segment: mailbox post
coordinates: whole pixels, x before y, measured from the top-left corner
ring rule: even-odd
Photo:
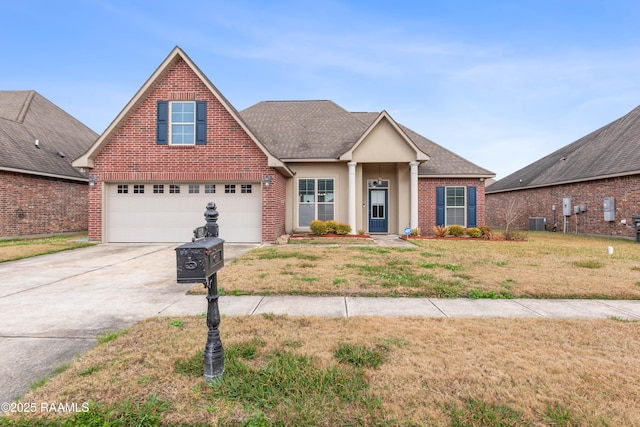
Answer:
[[[223,248],[224,240],[218,237],[218,214],[216,204],[211,202],[207,204],[205,213],[206,225],[193,230],[194,236],[191,243],[186,243],[176,248],[177,278],[177,283],[203,283],[207,290],[207,299],[208,303],[207,318],[208,334],[204,352],[204,378],[208,383],[221,378],[224,371],[224,351],[219,332],[220,316],[218,304],[217,273],[224,265],[224,252]]]

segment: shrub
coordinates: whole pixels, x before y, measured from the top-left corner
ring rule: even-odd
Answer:
[[[361,236],[363,236],[367,234],[365,230],[363,229],[359,229],[358,231],[357,229],[357,234]]]
[[[433,229],[433,231],[436,237],[441,238],[442,238],[448,235],[449,234],[449,230],[448,227],[442,226],[434,226]]]
[[[481,232],[481,237],[486,240],[493,240],[494,238],[493,230],[488,226],[481,226],[477,228],[479,228]]]
[[[462,226],[458,225],[452,225],[450,226],[449,227],[449,234],[456,237],[459,237],[464,235],[464,229]]]
[[[473,238],[478,238],[482,236],[482,231],[478,228],[472,227],[474,228],[468,228],[466,231],[467,235],[468,235]]]
[[[310,229],[312,233],[319,236],[327,233],[327,227],[325,222],[320,220],[312,220],[310,224]]]
[[[419,227],[413,228],[410,234],[412,236],[421,236],[421,228]]]
[[[337,233],[338,222],[334,220],[327,220],[329,221],[325,221],[325,224],[327,229],[326,233]]]
[[[335,233],[341,235],[345,235],[351,232],[351,230],[352,230],[350,225],[345,223],[337,223]]]
[[[517,230],[509,230],[504,232],[504,239],[509,241],[520,240],[526,240],[527,234],[524,232]]]

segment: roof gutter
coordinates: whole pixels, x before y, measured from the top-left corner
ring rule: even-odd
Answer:
[[[83,178],[67,176],[63,175],[51,174],[21,169],[9,168],[4,167],[0,167],[0,170],[4,171],[24,174],[31,175],[41,176],[50,178],[54,178],[75,181],[81,182],[88,183],[88,178]]]

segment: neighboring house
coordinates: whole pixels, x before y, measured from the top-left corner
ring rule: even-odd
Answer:
[[[204,224],[204,211],[208,201],[216,202],[219,213],[220,237],[230,242],[272,242],[283,234],[308,231],[312,219],[334,220],[350,224],[353,232],[402,234],[404,227],[418,228],[429,234],[433,225],[458,223],[468,227],[484,224],[484,181],[494,175],[395,122],[388,113],[351,113],[329,101],[287,101],[261,102],[239,113],[182,50],[176,47],[88,151],[74,162],[75,167],[90,168],[90,180],[96,184],[89,191],[90,220],[89,231],[91,240],[107,242],[180,242],[189,240],[193,229]]]
[[[86,231],[88,226],[87,191],[87,176],[71,166],[71,161],[87,150],[99,135],[34,91],[0,91],[0,237],[8,237]]]
[[[545,218],[548,230],[557,224],[557,231],[590,234],[635,237],[635,229],[632,223],[632,217],[640,214],[640,106],[626,115],[498,181],[487,188],[487,224],[505,227],[505,218],[519,215],[514,228],[529,229],[529,224],[544,223],[544,219],[529,221],[529,218]]]

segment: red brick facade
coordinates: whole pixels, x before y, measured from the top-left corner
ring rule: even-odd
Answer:
[[[572,214],[568,219],[567,231],[571,233],[586,234],[628,237],[635,237],[635,230],[632,226],[632,215],[640,215],[640,175],[629,176],[532,189],[490,194],[486,194],[487,224],[497,227],[505,227],[506,210],[511,201],[520,215],[513,227],[518,229],[527,230],[529,217],[546,217],[549,228],[557,221],[559,232],[564,231],[562,206],[563,198],[571,198]],[[615,197],[615,221],[604,221],[604,197]],[[573,213],[573,206],[585,204],[587,211],[577,215]],[[556,210],[551,209],[555,205]]]
[[[87,197],[88,183],[82,182],[70,181],[11,172],[0,171],[0,236],[4,237],[62,233],[87,230],[88,222]]]
[[[190,67],[180,57],[176,61],[129,113],[95,159],[91,173],[96,175],[97,183],[89,192],[89,208],[90,212],[89,235],[91,240],[98,241],[102,240],[102,228],[103,182],[196,182],[229,181],[262,182],[265,175],[272,176],[271,186],[262,190],[262,241],[273,241],[285,231],[285,179],[275,170],[267,166],[267,157]],[[207,101],[207,145],[176,146],[156,144],[156,104],[158,100],[186,100]]]
[[[418,186],[419,219],[418,217],[419,226],[423,235],[433,235],[433,226],[436,226],[436,187],[441,186],[476,186],[476,192],[477,202],[476,209],[477,209],[476,220],[478,226],[485,225],[485,189],[484,182],[477,178],[420,178]]]

